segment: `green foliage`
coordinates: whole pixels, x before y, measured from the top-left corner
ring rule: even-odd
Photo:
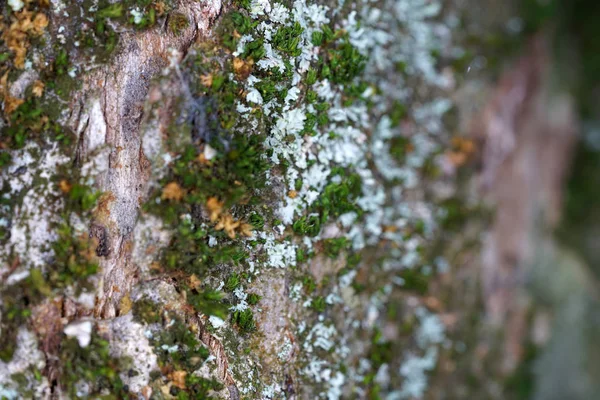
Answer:
[[[294,232],[300,235],[306,235],[312,237],[316,236],[320,233],[321,229],[321,221],[318,215],[311,215],[309,216],[304,216],[294,222],[293,227]]]
[[[248,308],[242,311],[235,311],[232,315],[232,321],[235,323],[242,334],[247,334],[255,331],[256,327],[252,311]]]
[[[213,315],[225,320],[227,313],[227,308],[221,301],[223,297],[222,293],[218,291],[209,289],[206,289],[199,292],[195,290],[188,291],[187,298],[188,302],[196,311],[201,312],[207,315]]]
[[[312,299],[310,306],[312,309],[319,313],[320,313],[324,312],[327,306],[327,304],[325,300],[326,299],[321,296],[316,296],[316,297]]]
[[[257,304],[259,304],[258,303],[262,297],[259,295],[252,293],[251,292],[248,296],[247,300],[248,304],[253,305],[253,306]]]
[[[327,50],[324,54],[321,60],[321,77],[328,79],[337,84],[349,84],[359,75],[363,72],[366,64],[366,57],[361,54],[349,41],[347,35],[343,35],[340,40],[330,43]]]
[[[278,29],[276,33],[273,37],[272,43],[275,48],[291,56],[296,57],[300,55],[302,51],[299,47],[301,36],[303,32],[303,29],[299,23],[295,22],[292,26],[284,26]]]
[[[134,303],[132,308],[132,312],[135,318],[140,321],[144,322],[148,324],[159,323],[162,321],[162,317],[159,305],[152,301],[148,299],[142,298]]]
[[[169,30],[175,35],[180,35],[182,31],[186,29],[189,25],[189,20],[184,14],[180,13],[172,13],[169,17],[168,24]]]
[[[239,274],[238,274],[234,272],[230,275],[225,284],[225,288],[230,292],[232,292],[236,289],[241,285],[241,280]]]
[[[346,249],[350,246],[351,242],[348,238],[344,237],[337,238],[327,239],[323,241],[324,249],[325,254],[329,257],[334,259],[338,257],[342,250]]]
[[[110,357],[109,342],[101,338],[93,331],[90,344],[83,349],[74,338],[63,338],[60,356],[61,376],[60,382],[64,391],[72,398],[76,398],[78,388],[77,383],[82,380],[90,384],[90,397],[101,396],[105,399],[117,399],[126,397],[126,391],[119,375],[124,361]]]
[[[250,216],[249,221],[249,222],[254,228],[258,230],[262,230],[264,226],[265,222],[263,217],[259,214],[255,213]]]

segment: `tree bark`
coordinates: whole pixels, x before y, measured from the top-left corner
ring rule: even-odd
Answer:
[[[407,0],[359,3],[238,1],[131,1],[120,3],[9,2],[3,6],[0,80],[4,117],[1,123],[0,398],[129,398],[330,399],[593,398],[600,391],[592,373],[600,362],[589,334],[594,332],[598,286],[585,258],[553,235],[562,225],[565,190],[580,131],[578,103],[570,82],[562,86],[550,22],[531,31],[514,25],[527,20],[517,6],[487,1],[482,15],[479,2]],[[483,31],[519,48],[507,54],[481,38]],[[538,363],[532,365],[531,348],[538,349]]]

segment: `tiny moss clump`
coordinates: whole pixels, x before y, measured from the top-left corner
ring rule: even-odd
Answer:
[[[102,396],[107,399],[117,399],[127,397],[127,392],[119,375],[126,361],[110,357],[109,343],[93,332],[90,344],[84,348],[80,347],[75,338],[63,338],[60,355],[61,375],[60,383],[64,391],[72,397],[78,396],[78,382],[83,381],[89,384],[89,397]]]
[[[300,55],[302,51],[299,46],[303,29],[299,23],[295,22],[292,26],[286,26],[279,28],[273,38],[272,42],[274,47],[279,50],[292,56],[296,57]]]
[[[189,20],[184,14],[180,13],[172,13],[169,17],[168,23],[169,29],[174,35],[180,35],[182,31],[186,29],[189,25]]]
[[[209,355],[209,351],[199,340],[197,334],[188,326],[187,322],[171,312],[167,312],[165,326],[156,334],[151,337],[150,341],[154,348],[157,355],[160,371],[151,374],[153,385],[158,388],[164,385],[164,379],[174,380],[174,384],[171,388],[171,394],[179,399],[185,399],[210,398],[209,393],[213,391],[221,391],[224,385],[212,379],[207,379],[193,374],[205,362]],[[174,376],[185,376],[183,382]]]
[[[161,313],[160,308],[157,304],[152,301],[148,299],[142,298],[134,303],[132,309],[133,316],[138,320],[144,322],[148,324],[159,323],[162,321],[162,317]]]
[[[242,311],[235,311],[232,315],[232,320],[236,325],[242,334],[247,334],[252,332],[256,330],[256,327],[253,314],[250,309],[246,309]]]
[[[320,296],[318,296],[312,299],[310,307],[317,312],[320,313],[324,312],[327,306],[327,304],[324,297]]]
[[[230,292],[232,292],[236,289],[241,285],[240,275],[234,272],[230,275],[225,284],[225,288]]]
[[[321,221],[318,215],[313,215],[309,216],[304,216],[299,219],[293,224],[293,228],[294,232],[300,235],[306,235],[311,237],[315,237],[320,233],[321,229]]]
[[[338,257],[341,252],[349,247],[351,243],[349,239],[344,237],[337,238],[327,239],[323,241],[324,249],[325,254],[329,257],[334,259]]]
[[[259,295],[252,293],[251,292],[248,296],[247,300],[248,304],[253,305],[257,305],[260,300],[262,297]]]

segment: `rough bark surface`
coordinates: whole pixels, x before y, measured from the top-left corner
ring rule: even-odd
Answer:
[[[283,4],[261,0],[225,2],[208,0],[99,2],[11,1],[1,9],[0,92],[4,116],[0,128],[0,398],[110,398],[347,399],[591,399],[600,392],[593,373],[600,368],[597,346],[599,289],[596,277],[579,253],[563,244],[554,234],[562,225],[566,185],[580,132],[578,100],[568,85],[560,85],[560,63],[553,47],[553,31],[544,26],[529,28],[526,13],[502,2],[403,0],[352,3],[299,1]],[[482,40],[487,33],[500,35],[507,43]]]

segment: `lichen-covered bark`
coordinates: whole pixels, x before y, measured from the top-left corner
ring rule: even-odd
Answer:
[[[597,365],[586,320],[594,318],[598,286],[583,262],[552,235],[561,220],[564,187],[579,129],[576,101],[570,81],[558,86],[560,62],[552,44],[553,32],[531,15],[553,15],[545,10],[488,2],[407,0],[317,2],[150,0],[49,2],[16,0],[3,7],[0,80],[3,109],[0,144],[0,398],[221,398],[240,399],[593,398],[598,391],[586,365]],[[546,368],[563,359],[571,372]],[[532,347],[540,354],[537,366],[531,367]],[[579,383],[562,386],[561,374]]]

